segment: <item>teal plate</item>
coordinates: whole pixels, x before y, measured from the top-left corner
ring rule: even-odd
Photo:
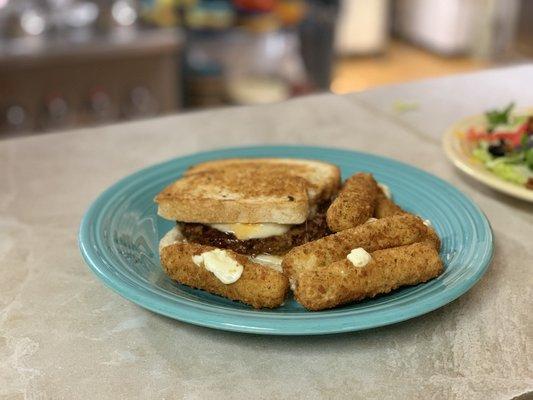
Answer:
[[[123,179],[105,191],[91,206],[82,220],[79,236],[81,253],[89,266],[104,283],[124,297],[150,310],[175,319],[203,326],[232,331],[282,335],[301,335],[324,334],[361,330],[391,324],[421,315],[436,309],[452,301],[470,289],[486,270],[492,258],[493,246],[492,233],[488,221],[476,205],[463,194],[446,182],[421,170],[393,160],[364,153],[328,148],[281,146],[234,148],[201,153],[175,159],[142,170]],[[286,157],[325,160],[341,167],[343,179],[358,171],[369,171],[379,180],[390,187],[396,201],[407,210],[430,220],[442,239],[441,256],[445,265],[445,271],[441,276],[427,283],[401,289],[385,296],[327,311],[308,312],[292,299],[287,300],[283,306],[274,310],[254,310],[246,305],[182,285],[176,284],[163,273],[158,256],[158,241],[174,224],[158,217],[153,199],[160,190],[177,178],[190,166],[204,161],[232,157]]]

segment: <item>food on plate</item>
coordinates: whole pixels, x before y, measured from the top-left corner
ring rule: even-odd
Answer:
[[[356,262],[349,256],[326,266],[304,271],[300,274],[297,281],[292,284],[296,300],[309,310],[321,310],[331,308],[351,302],[387,293],[402,286],[418,284],[429,280],[439,275],[443,269],[443,265],[434,246],[426,242],[421,242],[399,247],[389,248],[368,253],[356,258]]]
[[[162,190],[155,198],[160,216],[175,221],[176,225],[160,241],[159,247],[162,269],[174,281],[259,308],[274,308],[282,305],[291,288],[300,303],[309,310],[325,309],[385,293],[404,285],[421,283],[438,275],[443,268],[438,255],[440,240],[430,223],[404,211],[392,201],[388,187],[377,183],[370,173],[358,173],[346,180],[341,189],[339,167],[328,163],[310,160],[264,158],[260,159],[232,159],[212,161],[193,166],[179,179]]]
[[[393,201],[390,196],[390,191],[385,192],[381,186],[380,186],[377,197],[375,210],[374,211],[374,217],[379,218],[384,218],[407,213]]]
[[[474,159],[481,163],[494,174],[502,179],[533,190],[533,113],[522,113],[513,111],[514,105],[510,104],[502,110],[493,110],[486,113],[483,123],[471,126],[466,130],[464,137]]]
[[[289,286],[287,277],[280,270],[260,264],[251,260],[248,256],[237,254],[230,250],[224,250],[192,243],[176,242],[161,249],[161,262],[166,274],[174,280],[186,285],[248,304],[255,308],[272,308],[280,306],[285,299]]]
[[[345,230],[295,248],[285,255],[282,265],[284,271],[291,279],[295,279],[303,271],[326,267],[332,263],[343,259],[354,248],[363,248],[369,252],[392,247],[396,247],[426,240],[433,238],[430,228],[426,226],[420,218],[410,214],[396,216],[374,220],[350,229]],[[440,243],[434,241],[437,250]]]
[[[286,277],[279,271],[281,262],[280,256],[295,246],[324,236],[329,233],[325,218],[326,209],[340,185],[340,171],[335,165],[317,161],[285,159],[230,159],[199,164],[188,170],[183,177],[170,185],[155,197],[159,215],[177,222],[177,226],[163,238],[160,244],[161,262],[168,275],[176,281],[258,307],[272,307],[281,305],[288,286]],[[215,262],[220,269],[230,268],[237,260],[243,272],[231,283],[209,269],[209,264]],[[200,260],[199,250],[208,254]]]
[[[373,216],[379,189],[378,185],[371,174],[365,173],[358,173],[347,179],[338,195],[327,211],[327,224],[331,231],[337,232],[357,226],[364,223]]]
[[[328,233],[325,214],[327,204],[319,204],[313,211],[313,215],[303,223],[291,225],[263,223],[256,229],[253,224],[220,224],[182,223],[182,231],[189,241],[223,248],[227,248],[243,254],[275,254],[280,255],[285,253],[294,247],[308,241],[323,237]]]
[[[231,159],[203,163],[193,167],[181,178],[164,189],[155,199],[158,204],[158,214],[165,218],[177,221],[186,239],[190,242],[230,249],[240,253],[249,254],[267,253],[281,255],[293,247],[326,235],[328,231],[324,213],[340,186],[340,173],[338,167],[331,164],[317,161],[289,159]]]
[[[426,227],[426,236],[424,240],[424,242],[425,242],[431,245],[438,251],[440,251],[441,243],[440,239],[434,228],[431,226],[431,222],[427,220],[424,220],[423,223]]]

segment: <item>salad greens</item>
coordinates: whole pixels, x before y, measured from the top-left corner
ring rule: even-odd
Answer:
[[[498,125],[507,124],[509,123],[510,115],[511,112],[514,107],[514,102],[511,102],[508,106],[501,110],[491,110],[485,113],[486,118],[488,123],[488,130],[491,131],[497,127]]]
[[[506,181],[521,185],[533,190],[533,115],[517,115],[513,114],[514,102],[501,110],[492,110],[485,113],[486,121],[486,129],[480,131],[470,127],[467,133],[467,139],[475,145],[472,153],[473,157],[483,163],[487,169]]]

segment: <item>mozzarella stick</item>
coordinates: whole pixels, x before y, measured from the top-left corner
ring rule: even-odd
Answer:
[[[300,272],[326,266],[334,262],[344,259],[352,249],[361,247],[370,252],[382,249],[410,244],[426,240],[428,236],[428,229],[423,223],[421,219],[411,214],[405,214],[392,217],[370,221],[362,225],[327,236],[323,238],[294,248],[284,256],[282,266],[285,274],[292,278]]]
[[[425,241],[431,245],[438,251],[440,251],[441,242],[439,237],[435,230],[430,226],[426,226]]]
[[[429,280],[441,274],[443,267],[442,263],[435,248],[430,243],[415,243],[410,245],[371,252],[371,259],[365,266],[357,267],[347,259],[335,262],[328,266],[306,271],[301,274],[295,284],[294,294],[297,301],[309,310],[320,310],[332,308],[340,305],[387,293],[404,285],[415,285]]]
[[[371,174],[363,173],[358,173],[349,178],[346,182],[336,198],[332,203],[327,212],[327,224],[331,231],[336,232],[342,231],[362,224],[372,217],[376,204],[377,195],[379,190],[376,182]]]
[[[414,216],[414,214],[411,214],[405,211],[400,207],[391,199],[387,196],[381,187],[379,187],[377,198],[376,207],[374,213],[374,217],[379,219],[408,214]],[[426,231],[427,240],[433,244],[437,251],[440,249],[440,240],[435,230],[431,226],[427,226]]]
[[[395,204],[393,200],[387,197],[381,188],[379,189],[376,202],[376,206],[374,212],[374,217],[379,218],[384,218],[403,214],[406,212],[396,204]]]
[[[235,253],[229,250],[225,250],[229,256],[243,266],[243,271],[239,279],[229,284],[222,283],[213,273],[193,262],[193,256],[197,256],[215,249],[214,247],[180,242],[162,248],[160,253],[163,269],[170,278],[182,284],[196,288],[234,300],[240,301],[255,308],[274,308],[279,306],[283,303],[288,291],[288,279],[284,274],[270,267],[250,261],[249,257]]]

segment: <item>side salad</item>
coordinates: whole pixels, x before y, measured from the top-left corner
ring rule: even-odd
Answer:
[[[466,133],[466,139],[473,147],[472,154],[474,158],[484,164],[486,168],[499,177],[506,180],[533,190],[533,115],[521,115],[513,112],[514,104],[512,103],[501,110],[492,110],[485,113],[486,122],[484,128],[470,127]]]

